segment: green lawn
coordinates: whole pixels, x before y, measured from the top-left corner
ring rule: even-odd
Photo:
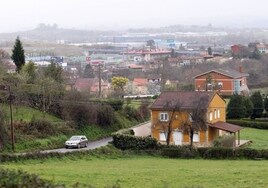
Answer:
[[[268,130],[260,129],[249,128],[245,128],[241,130],[240,135],[241,135],[241,139],[246,140],[251,140],[252,142],[248,147],[256,149],[268,149]]]
[[[113,157],[104,157],[100,158],[87,156],[83,158],[74,157],[69,159],[52,159],[45,161],[40,161],[34,160],[15,163],[1,164],[0,167],[12,169],[21,169],[31,173],[35,173],[46,179],[52,180],[56,182],[66,183],[69,187],[77,182],[89,184],[98,187],[104,187],[114,185],[117,181],[121,187],[158,188],[166,187],[187,188],[213,188],[217,187],[224,188],[249,188],[253,187],[264,188],[268,186],[268,161],[263,160],[259,161],[247,160],[194,160],[170,159],[158,157],[142,156],[131,156],[123,158]]]

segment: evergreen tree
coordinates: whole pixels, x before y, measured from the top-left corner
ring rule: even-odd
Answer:
[[[33,62],[31,61],[24,66],[23,67],[21,71],[21,72],[26,74],[28,78],[27,81],[28,84],[33,84],[35,82],[37,77],[36,68]]]
[[[235,95],[231,96],[229,103],[227,107],[227,118],[231,118],[229,119],[236,118],[241,118],[245,117],[245,106],[243,104],[243,97],[237,94],[233,94]]]
[[[45,77],[54,79],[56,82],[61,83],[63,82],[63,72],[62,68],[55,63],[51,63],[47,68],[46,67],[44,73]]]
[[[264,102],[264,107],[266,111],[266,115],[268,112],[268,95],[266,95]]]
[[[243,102],[245,110],[245,117],[250,117],[252,115],[253,109],[253,105],[249,97],[243,97]]]
[[[208,55],[212,55],[212,48],[210,47],[208,47],[207,52],[208,50]]]
[[[87,64],[84,71],[83,77],[86,78],[95,78],[94,70],[93,69],[91,65],[89,64]]]
[[[16,71],[19,72],[20,72],[21,69],[25,63],[25,56],[23,47],[21,42],[18,36],[17,39],[16,39],[14,47],[13,47],[11,59],[13,60],[16,66]]]
[[[253,106],[253,114],[252,114],[253,116],[251,117],[256,118],[260,118],[262,115],[264,108],[263,109],[264,105],[263,107],[263,101],[260,91],[255,91],[257,92],[254,92],[250,98],[251,102],[252,100]]]

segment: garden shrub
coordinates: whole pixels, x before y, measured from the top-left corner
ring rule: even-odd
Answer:
[[[139,150],[154,149],[158,148],[158,144],[156,139],[149,137],[136,137],[131,135],[115,134],[113,136],[113,142],[112,142],[115,147],[124,150],[128,149]]]
[[[213,146],[216,147],[225,147],[232,148],[234,146],[235,142],[235,136],[233,135],[224,135],[219,137],[213,141]]]
[[[198,156],[199,156],[198,151],[194,148],[190,148],[190,146],[167,146],[162,148],[162,151],[161,155],[166,157],[173,158],[194,158]]]

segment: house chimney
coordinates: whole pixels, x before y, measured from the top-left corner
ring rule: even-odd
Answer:
[[[242,73],[243,73],[243,67],[241,66],[239,66],[239,72]]]

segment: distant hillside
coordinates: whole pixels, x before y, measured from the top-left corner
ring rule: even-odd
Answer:
[[[66,29],[58,28],[55,24],[51,26],[43,24],[38,24],[40,25],[36,28],[32,30],[20,32],[10,33],[1,33],[0,35],[0,39],[9,41],[12,40],[12,41],[18,36],[25,39],[34,40],[41,40],[52,41],[63,40],[66,42],[96,42],[99,40],[99,36],[104,35],[112,35],[116,33],[112,31],[90,31],[82,30],[70,29]]]

